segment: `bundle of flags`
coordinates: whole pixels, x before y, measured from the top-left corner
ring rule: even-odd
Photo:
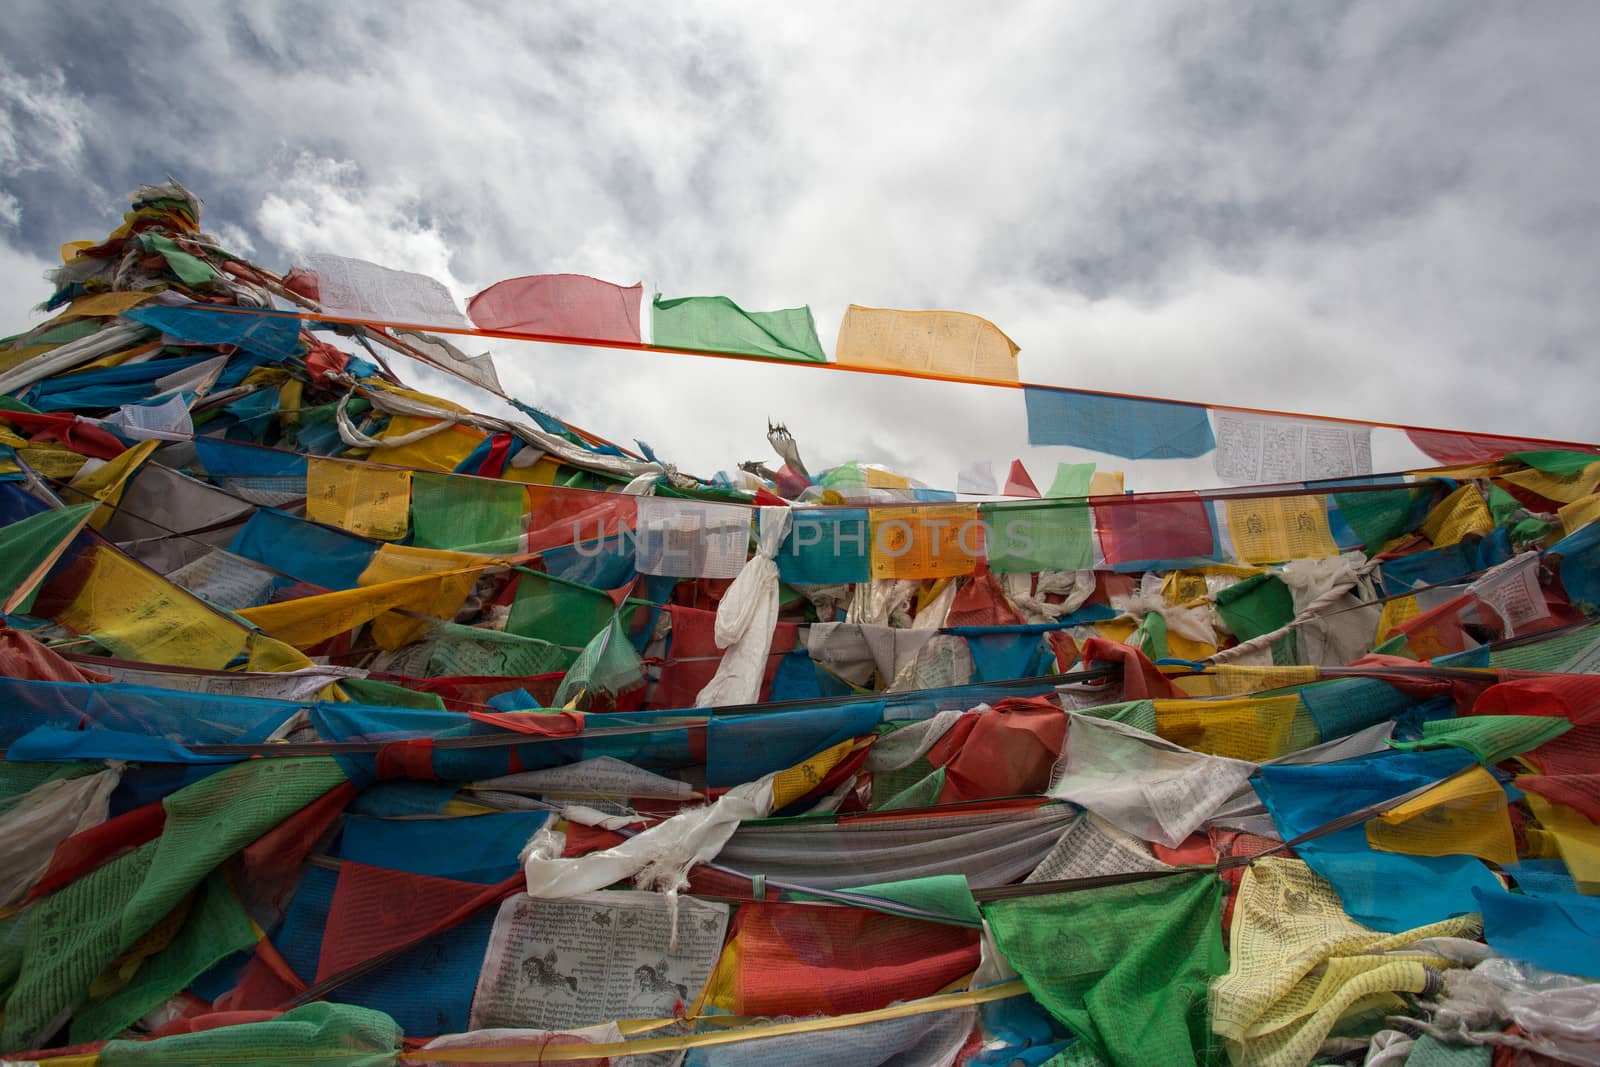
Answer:
[[[107,240],[65,245],[44,322],[0,344],[0,1058],[66,1064],[570,1062],[596,1064],[1010,1064],[1596,1062],[1600,963],[1600,451],[1468,434],[1412,438],[1447,468],[1373,474],[1366,427],[1190,406],[1023,389],[1034,435],[1126,457],[1215,454],[1230,490],[1131,495],[1111,472],[1063,465],[1043,492],[1019,461],[1004,480],[973,468],[948,492],[866,462],[808,472],[792,439],[773,428],[783,466],[702,480],[507,395],[492,364],[447,338],[477,333],[825,361],[807,309],[749,313],[721,297],[671,299],[568,274],[494,284],[460,309],[437,282],[326,254],[279,274],[230,254],[200,228],[200,201],[172,181],[142,188]],[[1017,384],[1015,344],[973,315],[850,308],[834,357],[841,365]],[[491,417],[415,388],[442,373],[513,404],[525,418]]]

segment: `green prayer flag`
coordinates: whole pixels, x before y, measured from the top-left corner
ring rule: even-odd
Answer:
[[[1591,625],[1575,631],[1520,645],[1490,649],[1490,666],[1497,669],[1540,671],[1562,671],[1568,663],[1600,642],[1600,625]]]
[[[528,508],[526,487],[520,483],[418,471],[412,476],[411,505],[413,545],[417,547],[498,555],[515,554],[520,549]]]
[[[161,836],[85,875],[35,904],[30,912],[17,979],[5,1001],[0,1048],[33,1048],[65,1013],[82,1005],[94,978],[162,919],[221,862],[344,780],[345,776],[331,757],[252,760],[218,772],[173,793],[162,802],[167,815]]]
[[[1219,592],[1216,597],[1216,609],[1228,628],[1241,643],[1274,631],[1291,622],[1295,616],[1292,592],[1276,574],[1263,573],[1255,575]]]
[[[1423,737],[1414,741],[1388,741],[1389,746],[1407,750],[1448,746],[1467,750],[1484,765],[1492,765],[1537,747],[1571,729],[1572,723],[1565,718],[1524,715],[1473,715],[1459,718],[1429,721],[1423,724]]]
[[[522,569],[505,630],[520,637],[533,638],[567,648],[582,648],[608,624],[617,607],[610,595],[604,591],[539,572]],[[634,610],[651,607],[645,602],[630,597],[623,608],[624,624],[630,628]]]
[[[1487,501],[1493,522],[1497,528],[1511,524],[1522,509],[1521,503],[1513,496],[1497,484],[1491,483]]]
[[[1144,616],[1136,633],[1138,640],[1135,647],[1139,647],[1145,656],[1153,661],[1167,658],[1169,653],[1166,620],[1159,612],[1151,611]]]
[[[39,786],[51,781],[73,779],[104,770],[104,764],[94,762],[56,763],[13,761],[0,760],[0,815],[11,807],[26,793]]]
[[[1581,473],[1589,465],[1600,461],[1600,454],[1562,450],[1540,450],[1509,453],[1505,456],[1505,460],[1521,463],[1542,473],[1558,477],[1568,477]]]
[[[1088,496],[1096,467],[1094,463],[1063,463],[1058,464],[1057,470],[1051,485],[1044,495],[1047,498],[1080,498]]]
[[[936,875],[853,887],[842,891],[885,901],[907,905],[944,916],[961,925],[976,927],[981,926],[981,916],[965,875],[957,874]]]
[[[1420,488],[1397,488],[1360,492],[1340,492],[1329,495],[1347,523],[1371,554],[1387,542],[1415,529],[1420,523],[1419,505],[1429,494],[1429,490]]]
[[[1157,733],[1157,720],[1154,702],[1150,700],[1137,700],[1080,709],[1074,713],[1116,722],[1153,735]]]
[[[805,306],[768,312],[747,312],[725,296],[688,297],[662,300],[658,294],[653,301],[652,344],[669,348],[771,357],[788,360],[826,362],[809,307]]]
[[[205,261],[180,249],[171,239],[161,235],[148,232],[140,235],[139,239],[145,250],[162,255],[168,266],[179,279],[189,286],[202,285],[213,281],[215,273]]]
[[[887,798],[883,803],[874,805],[874,810],[902,810],[932,807],[937,804],[945,783],[946,770],[943,766],[930,770],[921,777],[898,789],[894,789],[892,780],[883,783],[883,792]],[[875,797],[879,788],[878,775],[875,771],[874,776]],[[919,760],[913,767],[926,764],[926,760]]]
[[[554,699],[555,707],[563,707],[580,693],[605,692],[615,694],[632,687],[643,679],[643,663],[629,640],[619,614],[614,614],[608,626],[593,637],[563,679]]]
[[[1083,570],[1094,566],[1094,547],[1090,510],[1085,504],[1030,504],[987,503],[980,505],[980,514],[985,525],[984,535],[989,566],[996,573],[1029,573],[1048,570]]]
[[[171,944],[144,962],[129,984],[104,999],[75,1012],[68,1032],[73,1043],[110,1039],[184,989],[227,956],[255,945],[257,938],[245,911],[224,874],[215,870],[203,881],[195,902]]]
[[[981,908],[1004,957],[1022,977],[1035,999],[1097,1054],[1118,1067],[1217,1062],[1221,1045],[1212,1034],[1208,1006],[1208,983],[1228,967],[1221,938],[1220,879],[1212,872],[1195,872],[1094,889],[991,902]]]
[[[279,1067],[284,1064],[314,1064],[320,1067],[392,1067],[400,1050],[401,1030],[394,1020],[384,1013],[355,1005],[315,1002],[293,1009],[271,1020],[236,1025],[144,1041],[111,1041],[101,1049],[96,1067],[182,1067],[226,1064],[232,1067]]]
[[[436,694],[421,692],[401,686],[369,679],[349,678],[339,680],[339,687],[353,701],[368,705],[412,708],[441,711],[447,710],[442,698]]]
[[[9,609],[9,613],[28,614],[45,573],[35,573],[68,543],[87,522],[99,502],[92,502],[43,511],[0,528],[0,600],[9,602],[18,591],[26,594]]]
[[[1452,1045],[1442,1042],[1430,1035],[1424,1034],[1413,1045],[1405,1061],[1405,1067],[1489,1067],[1493,1061],[1493,1048],[1489,1045]]]

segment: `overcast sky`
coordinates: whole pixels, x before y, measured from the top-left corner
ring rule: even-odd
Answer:
[[[802,4],[250,3],[99,4],[9,0],[0,44],[0,334],[26,327],[62,241],[103,237],[137,184],[175,175],[207,202],[202,226],[266,267],[285,271],[305,251],[331,251],[435,276],[463,298],[505,276],[569,271],[655,286],[666,296],[724,294],[755,310],[810,304],[828,352],[846,304],[963,310],[990,318],[1020,345],[1024,380],[1426,425],[1597,441],[1594,340],[1600,335],[1600,63],[1600,5],[1368,2],[1319,4],[1044,2],[983,11],[968,3]],[[495,342],[500,378],[518,396],[617,441],[648,440],[664,458],[702,476],[769,453],[766,418],[787,421],[814,469],[851,459],[882,463],[947,488],[966,462],[1024,457],[1043,488],[1057,459],[1096,459],[1140,490],[1215,483],[1208,460],[1141,464],[1060,448],[1028,448],[1020,393],[673,356]],[[1409,447],[1378,440],[1380,470],[1423,462]]]

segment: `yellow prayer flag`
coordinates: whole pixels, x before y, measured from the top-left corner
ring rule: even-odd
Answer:
[[[248,654],[245,670],[254,673],[293,671],[315,666],[314,662],[297,649],[265,634],[257,632],[250,635]]]
[[[1403,623],[1421,614],[1421,608],[1416,596],[1406,595],[1389,600],[1385,603],[1380,617],[1374,642],[1375,645],[1383,642]]]
[[[81,635],[91,636],[118,657],[137,662],[221,670],[245,649],[250,633],[244,626],[206,605],[203,601],[106,544],[96,544],[70,566],[69,573],[52,578],[39,603],[46,604],[58,581],[76,581],[76,594],[54,617],[54,621]]]
[[[76,298],[68,306],[62,314],[72,316],[93,316],[97,317],[119,315],[138,306],[155,296],[155,290],[145,291],[113,291],[90,294]]]
[[[302,650],[373,620],[388,611],[403,610],[435,618],[450,618],[456,613],[484,566],[465,570],[448,571],[245,609],[237,614],[269,634]],[[384,634],[374,633],[381,646],[391,650],[398,644],[384,644],[385,636],[391,640],[396,636],[391,628]]]
[[[1494,523],[1486,503],[1474,484],[1466,484],[1454,491],[1431,510],[1423,521],[1421,531],[1437,548],[1455,544],[1472,534],[1486,535],[1494,531]]]
[[[18,457],[42,477],[64,480],[74,478],[87,461],[86,457],[68,448],[52,443],[45,443],[17,450]]]
[[[1226,500],[1228,524],[1237,557],[1247,563],[1268,563],[1299,559],[1322,559],[1340,555],[1328,525],[1326,499],[1322,495]]]
[[[306,513],[308,519],[336,526],[362,536],[383,540],[398,540],[409,532],[410,490],[412,471],[313,456],[307,458],[307,484]]]
[[[1562,524],[1564,534],[1570,535],[1578,529],[1600,517],[1600,492],[1582,498],[1559,509],[1558,516]]]
[[[1018,382],[1016,356],[1020,348],[991,322],[978,316],[952,311],[912,311],[870,308],[851,304],[842,320],[835,351],[838,364],[925,372],[981,379]]]
[[[1261,762],[1315,742],[1315,724],[1303,709],[1298,694],[1280,697],[1213,700],[1154,700],[1158,735],[1194,751],[1254,762]],[[1305,722],[1297,724],[1296,717],[1304,718]]]
[[[505,467],[501,476],[501,480],[527,484],[551,486],[556,484],[561,468],[560,462],[549,456],[542,456],[528,467],[518,467],[509,463]]]
[[[1532,468],[1501,476],[1501,480],[1559,503],[1573,503],[1596,492],[1600,487],[1600,461],[1586,465],[1579,473],[1565,477],[1548,474]]]
[[[1091,496],[1124,495],[1124,471],[1101,471],[1097,470],[1092,474],[1089,491]]]
[[[983,531],[975,505],[952,505],[869,509],[872,574],[874,578],[934,578],[971,574],[984,548]]]
[[[1592,896],[1600,893],[1600,827],[1580,812],[1566,805],[1553,802],[1541,795],[1530,791],[1524,795],[1528,805],[1546,833],[1554,839],[1560,854],[1581,893]]]
[[[102,501],[104,505],[96,510],[89,524],[98,530],[113,517],[115,505],[119,503],[126,483],[162,442],[156,440],[147,440],[134,445],[113,459],[87,472],[79,472],[63,493],[63,498],[75,503],[86,502],[91,499]]]
[[[1222,664],[1204,674],[1172,677],[1171,682],[1190,697],[1238,696],[1309,684],[1319,679],[1319,669],[1314,666],[1245,666]]]
[[[456,580],[441,584],[431,609],[422,613],[431,617],[444,618],[454,617],[475,583],[484,558],[468,553],[386,544],[380,547],[357,580],[358,587],[369,587],[399,580],[450,571],[462,572]],[[407,644],[421,637],[430,625],[427,621],[389,612],[373,621],[373,637],[382,647],[392,648]]]
[[[868,466],[863,468],[867,486],[871,488],[898,489],[906,489],[910,487],[910,479],[890,471]]]
[[[95,247],[95,242],[86,240],[79,240],[65,243],[61,245],[59,252],[61,258],[64,263],[70,263],[83,251]]]
[[[399,445],[384,445],[371,449],[370,461],[400,467],[448,473],[453,471],[489,435],[462,425],[447,425],[444,429],[408,443]],[[415,431],[440,424],[438,419],[395,415],[378,439],[383,440],[400,437]]]
[[[1516,863],[1517,853],[1504,790],[1487,770],[1478,766],[1367,822],[1367,843],[1376,850],[1422,856],[1471,855],[1502,865]]]

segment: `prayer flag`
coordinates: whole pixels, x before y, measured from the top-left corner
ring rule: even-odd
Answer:
[[[991,322],[977,316],[955,311],[910,311],[870,308],[851,304],[840,325],[835,358],[839,364],[932,372],[955,376],[1014,382],[1018,380],[1016,356],[1020,348]]]
[[[582,274],[531,275],[500,281],[470,298],[466,313],[480,329],[544,336],[639,343],[642,283],[627,288]]]
[[[653,302],[652,343],[660,347],[776,358],[786,360],[825,362],[809,307],[803,307],[763,312],[747,312],[728,298],[720,296],[690,297],[662,300],[658,295]]]
[[[1216,446],[1206,406],[1095,393],[1060,388],[1028,386],[1024,388],[1030,445],[1069,445],[1129,458],[1195,458],[1211,452]]]

